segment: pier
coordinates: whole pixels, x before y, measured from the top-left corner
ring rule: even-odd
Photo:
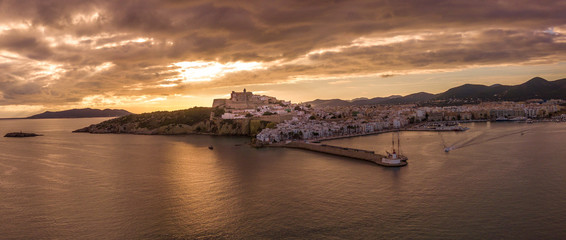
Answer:
[[[406,166],[407,162],[402,160],[400,164],[390,164],[382,162],[382,158],[386,156],[378,154],[377,155],[374,151],[370,151],[352,148],[335,146],[318,143],[302,142],[294,141],[281,146],[286,147],[295,148],[308,150],[318,152],[334,155],[352,158],[367,161],[372,162],[381,166],[390,167],[397,167]]]

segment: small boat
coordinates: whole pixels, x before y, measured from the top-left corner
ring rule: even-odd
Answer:
[[[208,149],[213,150],[213,146],[211,144],[208,148]]]

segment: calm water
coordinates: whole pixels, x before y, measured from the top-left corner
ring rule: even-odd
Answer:
[[[246,146],[247,138],[199,136],[154,136],[74,134],[69,131],[103,120],[99,119],[53,120],[0,120],[0,134],[22,130],[45,134],[41,137],[20,139],[0,138],[0,239],[225,239],[290,238],[325,239],[566,239],[566,124],[547,123],[543,124],[487,123],[469,124],[470,130],[462,133],[401,132],[402,150],[409,158],[409,166],[402,168],[385,168],[362,161],[292,149],[254,149]],[[390,134],[329,141],[335,145],[358,147],[383,152],[391,142]],[[450,153],[443,152],[443,142],[458,147]]]

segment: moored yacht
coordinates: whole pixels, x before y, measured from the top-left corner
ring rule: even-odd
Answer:
[[[387,151],[386,150],[387,156],[382,158],[381,161],[386,164],[393,165],[397,165],[402,166],[408,164],[405,162],[409,159],[407,157],[400,154],[400,142],[399,133],[397,132],[398,139],[397,150],[396,152],[395,147],[394,134],[392,137],[392,151],[391,153]]]
[[[407,161],[408,159],[407,157],[397,154],[395,150],[394,149],[392,153],[386,152],[387,153],[387,157],[383,157],[382,160],[383,163],[390,164],[398,164],[400,165]]]

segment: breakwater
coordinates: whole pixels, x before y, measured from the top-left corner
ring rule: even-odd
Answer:
[[[353,148],[341,147],[317,143],[304,142],[294,141],[281,146],[302,149],[318,152],[340,156],[352,158],[361,160],[368,161],[375,163],[381,166],[392,167],[398,167],[407,165],[407,161],[403,161],[399,164],[391,164],[382,162],[382,158],[386,156],[377,154],[373,151],[362,150]]]

